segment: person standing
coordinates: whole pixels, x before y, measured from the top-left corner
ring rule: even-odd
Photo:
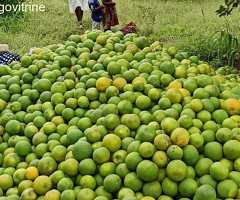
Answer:
[[[102,0],[102,2],[104,6],[104,19],[103,21],[104,31],[110,30],[112,26],[115,26],[119,24],[116,8],[116,3],[111,0]]]
[[[104,6],[100,4],[98,0],[88,0],[90,10],[91,10],[92,26],[92,30],[99,30],[101,27],[101,23],[103,19],[104,13],[103,15],[103,10]]]
[[[84,11],[88,11],[89,9],[88,0],[69,0],[69,8],[71,13],[75,13],[76,16],[79,24],[80,28],[83,28],[83,13]]]

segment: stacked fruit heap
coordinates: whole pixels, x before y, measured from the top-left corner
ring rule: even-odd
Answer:
[[[153,200],[192,199],[197,200],[240,199],[240,106],[239,95],[240,88],[238,75],[223,68],[216,70],[196,57],[180,51],[173,47],[165,49],[157,42],[149,44],[146,38],[131,34],[125,36],[119,32],[88,32],[83,35],[72,35],[65,43],[34,50],[32,56],[23,56],[20,63],[13,63],[9,66],[0,66],[0,179],[0,199],[15,200],[19,199],[24,200],[105,200],[109,199],[130,200]]]

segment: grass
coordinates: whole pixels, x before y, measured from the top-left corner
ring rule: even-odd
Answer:
[[[133,21],[138,25],[140,34],[145,35],[155,40],[159,40],[166,45],[174,45],[183,48],[196,49],[200,43],[211,36],[215,33],[226,28],[235,35],[240,35],[240,28],[238,24],[240,20],[240,15],[235,11],[232,16],[225,18],[220,18],[216,16],[215,11],[222,1],[210,0],[203,0],[199,1],[195,0],[190,1],[184,0],[116,0],[117,4],[119,18],[122,26],[128,22]],[[12,49],[18,53],[23,54],[28,51],[31,47],[40,47],[48,44],[61,42],[73,33],[77,33],[81,32],[78,28],[75,17],[68,12],[68,0],[31,0],[31,2],[45,4],[47,9],[45,13],[28,13],[21,19],[17,21],[8,20],[8,22],[0,27],[0,43],[8,43]],[[87,30],[90,26],[90,18],[88,12],[83,19]]]
[[[33,2],[46,5],[46,12],[42,13],[28,13],[21,19],[17,21],[8,21],[6,25],[2,26],[0,30],[0,42],[8,43],[13,50],[21,54],[27,52],[30,48],[35,46],[39,47],[44,46],[48,44],[61,42],[66,38],[72,33],[78,32],[74,17],[69,14],[66,0],[41,0],[39,1],[33,0]]]

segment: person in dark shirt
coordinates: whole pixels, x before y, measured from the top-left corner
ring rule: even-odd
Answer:
[[[9,50],[8,45],[4,44],[0,44],[0,65],[7,65],[14,61],[18,61],[20,60],[20,56],[17,55],[9,52]]]
[[[17,55],[9,52],[0,52],[0,66],[1,64],[3,65],[7,65],[13,62],[14,61],[20,61],[20,56]]]
[[[101,27],[101,23],[103,19],[104,14],[103,12],[103,8],[105,8],[101,5],[100,4],[98,0],[89,0],[88,3],[89,3],[89,7],[91,11],[92,27],[93,30],[100,29]]]

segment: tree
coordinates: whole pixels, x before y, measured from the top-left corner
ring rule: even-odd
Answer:
[[[220,5],[219,9],[216,11],[217,13],[220,17],[225,16],[227,16],[231,14],[233,10],[233,9],[237,8],[240,4],[240,0],[225,0],[225,4],[224,5]]]

